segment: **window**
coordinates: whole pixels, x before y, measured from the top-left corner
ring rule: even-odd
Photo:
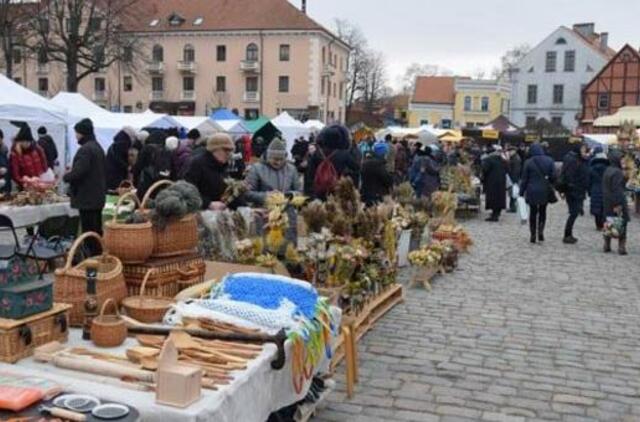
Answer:
[[[335,83],[333,83],[333,97],[336,98],[337,94],[337,84]]]
[[[47,93],[49,89],[48,78],[39,78],[38,81],[38,88],[39,92],[43,93]]]
[[[279,79],[279,92],[281,93],[285,93],[289,92],[289,77],[287,76],[280,76]]]
[[[420,120],[420,126],[427,125],[429,124],[429,121],[427,120]]]
[[[561,37],[562,38],[558,38],[555,44],[558,45],[566,45],[567,43],[565,39]]]
[[[557,84],[553,86],[553,104],[561,104],[563,103],[564,85],[558,84]]]
[[[482,97],[481,100],[481,111],[484,112],[488,112],[489,110],[489,97]]]
[[[132,113],[133,111],[133,107],[130,105],[125,105],[123,108],[123,112],[126,113]]]
[[[247,46],[246,51],[246,60],[249,61],[258,61],[258,51],[259,53],[258,46],[254,43],[252,43]]]
[[[130,46],[125,46],[123,49],[123,61],[126,63],[131,63],[133,60],[133,48]]]
[[[602,110],[606,110],[609,109],[609,94],[607,93],[603,93],[598,95],[598,109]]]
[[[322,63],[323,65],[326,64],[326,47],[322,47]]]
[[[246,91],[249,92],[258,92],[258,78],[254,76],[255,77],[247,77],[246,80]]]
[[[194,78],[189,76],[190,77],[183,77],[183,91],[194,91]]]
[[[280,61],[289,61],[290,59],[290,45],[286,44],[281,44],[283,45],[280,45],[279,53]]]
[[[22,61],[22,50],[15,48],[12,53],[13,61],[14,64],[20,64]]]
[[[528,85],[527,90],[527,103],[530,104],[536,104],[537,102],[537,85]]]
[[[563,123],[562,122],[562,116],[552,116],[551,120],[552,126],[557,127],[557,128],[562,127]]]
[[[99,17],[91,17],[89,21],[89,29],[92,31],[99,31],[101,27],[102,23],[102,19]]]
[[[323,78],[325,77],[321,78],[321,95],[324,95],[325,93],[325,78]]]
[[[183,52],[183,61],[187,63],[191,63],[195,62],[195,51],[193,46],[189,44],[188,44],[184,47]]]
[[[555,72],[556,70],[557,53],[554,51],[550,51],[546,53],[545,71],[548,72]]]
[[[163,47],[159,45],[155,44],[152,50],[152,61],[155,63],[161,63],[164,61],[163,58]]]
[[[94,83],[94,88],[95,92],[99,93],[97,92],[103,93],[106,89],[106,83],[104,78],[95,78]]]
[[[162,92],[163,90],[163,78],[161,77],[153,77],[152,80],[152,91],[155,92]]]
[[[254,120],[258,118],[260,113],[258,109],[245,109],[244,113],[245,119],[246,120]]]
[[[442,119],[441,122],[441,128],[445,129],[449,129],[452,127],[452,123],[451,119]]]
[[[219,62],[225,62],[226,60],[226,54],[227,50],[226,49],[226,45],[218,45],[216,49],[216,60]]]
[[[575,70],[575,66],[576,52],[573,50],[567,50],[569,51],[565,51],[564,66],[564,71],[567,72],[574,72]]]
[[[471,111],[471,106],[472,100],[470,96],[465,96],[464,99],[464,111]]]
[[[537,118],[536,116],[530,115],[531,116],[526,116],[526,127],[528,128],[532,128],[536,126]]]
[[[124,76],[123,79],[123,90],[126,92],[131,92],[132,90],[133,81],[132,76]]]
[[[46,49],[43,47],[38,50],[37,59],[39,65],[43,65],[47,63],[48,62],[48,58]]]
[[[217,76],[216,81],[216,92],[226,92],[226,77],[224,76]]]
[[[339,99],[342,100],[343,100],[344,94],[344,84],[342,81],[340,84],[339,95]]]

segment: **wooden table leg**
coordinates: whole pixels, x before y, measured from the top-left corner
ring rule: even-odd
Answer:
[[[350,329],[347,325],[342,328],[343,340],[343,345],[345,353],[346,378],[347,390],[347,396],[349,399],[353,397],[354,389],[353,357],[352,338],[352,334]]]
[[[351,359],[353,378],[355,384],[359,382],[358,355],[357,342],[357,331],[355,325],[355,319],[350,319],[348,322],[348,326],[350,331],[351,355]]]

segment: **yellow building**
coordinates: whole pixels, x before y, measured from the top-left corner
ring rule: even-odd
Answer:
[[[455,91],[454,89],[456,78],[454,77],[432,76],[420,76],[416,78],[415,89],[410,102],[409,107],[408,119],[409,127],[418,127],[422,125],[430,125],[443,128],[451,128],[453,124],[455,97]]]
[[[471,79],[457,78],[455,82],[454,126],[459,128],[482,126],[493,120],[501,115],[509,115],[511,87],[509,84],[500,80],[475,80]]]

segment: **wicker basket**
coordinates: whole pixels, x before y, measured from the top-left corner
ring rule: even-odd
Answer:
[[[149,270],[143,280],[139,296],[125,298],[122,303],[128,315],[132,318],[144,323],[154,323],[162,321],[165,314],[170,307],[174,303],[173,299],[150,296],[145,296],[144,294],[147,281],[154,271],[155,270]]]
[[[84,304],[87,289],[86,274],[87,261],[82,262],[72,268],[72,259],[83,241],[89,238],[96,238],[105,250],[102,238],[94,232],[87,232],[76,239],[67,256],[65,267],[55,270],[54,295],[54,302],[67,303],[73,306],[69,315],[69,323],[73,326],[82,326],[84,319]],[[118,303],[127,295],[126,286],[123,274],[123,267],[121,261],[116,257],[103,252],[101,256],[97,257],[98,267],[96,286],[96,293],[99,306],[107,299],[112,298]]]
[[[186,254],[193,252],[198,247],[198,235],[197,222],[195,214],[191,214],[179,219],[172,220],[163,229],[153,225],[153,235],[154,239],[152,257],[168,257]],[[171,186],[173,182],[166,180],[161,180],[152,185],[146,193],[141,204],[141,209],[146,209],[146,206],[152,195],[157,189],[163,186]]]
[[[186,265],[186,268],[177,270],[179,277],[177,282],[179,291],[186,289],[202,282],[203,280],[203,268],[196,264]]]
[[[206,266],[202,257],[195,253],[179,257],[163,258],[152,258],[143,264],[124,265],[124,274],[127,286],[128,296],[136,296],[140,294],[140,290],[143,280],[150,269],[155,270],[148,280],[146,286],[145,293],[148,296],[167,297],[173,297],[180,292],[180,280],[183,276],[179,273],[188,268],[194,272],[189,274],[191,278],[190,282],[195,282],[200,283],[204,281],[204,277],[206,270]],[[196,276],[195,272],[196,268],[198,272]]]
[[[139,207],[140,203],[135,194],[131,193],[127,193],[118,199],[112,220],[106,223],[104,229],[104,242],[108,252],[116,256],[126,263],[141,263],[146,261],[151,255],[153,251],[154,239],[152,224],[151,222],[147,222],[136,224],[125,224],[117,222],[118,209],[123,203],[125,199],[132,198]]]
[[[469,246],[463,239],[462,235],[455,233],[449,232],[436,231],[432,233],[432,240],[443,241],[450,240],[453,244],[456,249],[461,252],[468,252]]]
[[[123,180],[115,191],[119,196],[122,196],[132,192],[135,191],[135,188],[130,180]]]
[[[127,334],[127,328],[125,322],[120,316],[117,304],[111,299],[107,299],[103,304],[99,315],[92,320],[91,331],[90,330],[91,339],[96,346],[106,348],[118,347],[126,340]],[[108,304],[112,304],[115,313],[112,315],[105,315],[105,311]]]

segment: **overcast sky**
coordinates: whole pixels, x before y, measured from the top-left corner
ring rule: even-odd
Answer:
[[[636,48],[640,46],[640,1],[635,0],[417,0],[308,0],[309,15],[321,23],[331,28],[336,17],[345,18],[359,25],[363,30],[371,45],[383,52],[386,58],[390,82],[395,88],[398,78],[409,63],[416,62],[442,65],[458,74],[473,75],[478,68],[486,69],[488,76],[492,68],[498,65],[501,54],[510,47],[524,43],[534,46],[561,24],[569,26],[578,22],[596,22],[596,32],[610,32],[610,45],[617,49],[627,42]],[[302,0],[289,0],[299,7]]]

